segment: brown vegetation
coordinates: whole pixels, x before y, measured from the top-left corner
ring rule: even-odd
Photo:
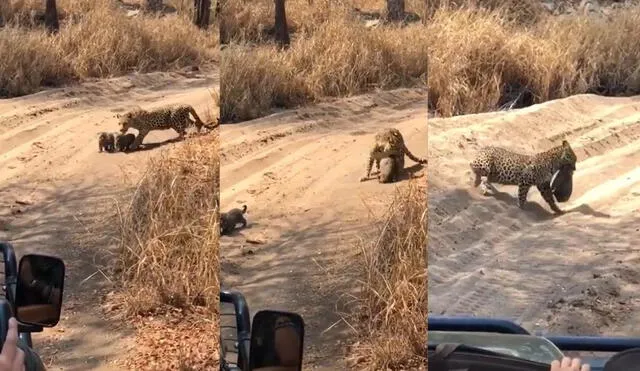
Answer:
[[[191,21],[193,1],[188,1],[191,7],[186,7],[183,0],[175,4],[176,12],[160,17],[150,14],[139,13],[135,16],[128,16],[126,7],[116,1],[106,0],[58,0],[57,7],[60,19],[60,29],[55,35],[49,35],[44,26],[44,2],[32,0],[12,0],[0,6],[0,10],[5,26],[0,29],[0,48],[3,52],[0,61],[0,97],[18,96],[33,93],[44,87],[55,86],[91,77],[103,78],[117,76],[136,71],[141,72],[165,70],[206,63],[215,59],[218,53],[218,38],[217,25],[206,31],[199,30]]]
[[[221,52],[221,121],[241,121],[265,115],[275,107],[292,107],[327,97],[343,96],[361,93],[376,88],[390,88],[412,86],[426,83],[428,34],[424,32],[424,25],[418,22],[401,27],[392,25],[374,28],[367,27],[358,13],[353,11],[350,3],[327,0],[315,0],[311,5],[305,0],[287,1],[287,20],[291,34],[291,45],[282,52],[273,41],[274,31],[274,2],[265,0],[247,2],[240,0],[228,0],[220,15],[220,22],[225,38],[230,40],[230,44]],[[408,2],[407,10],[420,14],[426,14],[425,2],[416,0]],[[371,3],[361,2],[383,11],[385,1]]]
[[[627,37],[640,29],[640,6],[623,12],[614,12],[609,18],[594,16],[586,17],[570,16],[559,17],[538,15],[538,21],[532,25],[526,25],[509,19],[515,19],[514,10],[498,9],[492,11],[476,9],[458,10],[436,10],[428,26],[430,56],[429,97],[431,107],[444,116],[490,111],[515,102],[515,106],[524,106],[581,93],[596,93],[614,95],[640,93],[640,74],[637,67],[640,63],[640,40]]]
[[[348,96],[377,88],[386,89],[424,84],[429,70],[430,107],[444,116],[495,110],[503,106],[519,107],[580,93],[595,93],[608,95],[635,94],[640,93],[640,73],[636,70],[640,60],[640,41],[628,37],[640,28],[640,6],[620,11],[612,10],[608,16],[552,16],[537,0],[500,2],[491,0],[415,1],[407,3],[407,10],[422,19],[402,27],[380,24],[370,27],[375,11],[382,13],[386,2],[370,0],[339,1],[319,0],[310,3],[305,0],[287,0],[287,18],[292,36],[291,46],[285,51],[278,51],[273,42],[273,2],[265,0],[250,3],[240,0],[228,0],[220,18],[224,38],[231,41],[221,57],[221,117],[223,121],[241,121],[269,114],[274,108],[293,107],[328,97]]]
[[[356,369],[377,370],[387,370],[426,369],[427,269],[427,210],[426,187],[412,182],[408,187],[397,190],[385,216],[381,220],[379,232],[375,239],[360,246],[363,270],[358,278],[363,286],[358,309],[354,311],[355,323],[361,330],[361,339],[353,346],[349,359]]]
[[[219,200],[219,171],[218,138],[217,133],[196,138],[150,159],[145,173],[132,196],[131,201],[121,212],[121,253],[120,276],[124,291],[118,297],[126,315],[140,318],[137,344],[147,344],[134,349],[136,355],[131,359],[153,359],[159,362],[156,366],[160,367],[163,361],[184,362],[183,366],[199,369],[204,365],[218,365],[218,333],[219,273],[220,265],[218,252],[219,226],[218,204]],[[181,328],[186,331],[170,332],[169,328]],[[178,364],[167,364],[168,369],[175,369]],[[159,317],[165,319],[160,322],[154,321]]]

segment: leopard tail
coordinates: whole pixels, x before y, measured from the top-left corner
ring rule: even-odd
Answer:
[[[195,126],[199,129],[203,126],[207,127],[200,118],[197,114],[195,110],[192,106],[189,106],[189,112],[193,117],[195,120]]]
[[[427,163],[427,159],[417,157],[412,154],[408,149],[404,143],[403,145],[403,150],[406,155],[413,161],[421,164],[425,164]]]
[[[219,126],[220,126],[220,119],[218,118],[215,123],[211,124],[207,124],[203,123],[203,126],[206,128],[210,130],[214,129]]]

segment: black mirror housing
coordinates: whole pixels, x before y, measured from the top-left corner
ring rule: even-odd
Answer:
[[[18,280],[16,288],[15,310],[15,316],[18,321],[25,324],[46,327],[53,327],[58,323],[61,315],[63,288],[64,288],[65,266],[63,261],[56,257],[37,254],[26,254],[20,260],[18,274]]]
[[[304,322],[300,314],[280,311],[263,310],[258,312],[253,318],[250,347],[250,370],[268,370],[273,367],[279,370],[296,371],[301,371],[302,367],[304,331]]]

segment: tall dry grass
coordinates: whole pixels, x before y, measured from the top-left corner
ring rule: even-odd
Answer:
[[[429,106],[443,116],[490,111],[505,106],[524,106],[581,93],[595,93],[607,95],[628,95],[640,93],[640,40],[627,36],[640,31],[640,7],[613,12],[608,16],[551,16],[538,1],[450,0],[408,2],[408,10],[420,16],[422,21],[399,27],[392,25],[368,28],[352,8],[384,10],[384,1],[287,0],[287,15],[293,37],[290,48],[280,52],[273,44],[273,1],[227,0],[220,19],[224,37],[231,41],[221,55],[221,117],[223,121],[238,121],[252,119],[272,112],[274,108],[289,108],[330,97],[346,96],[366,92],[376,88],[386,89],[424,85],[429,68]]]
[[[426,369],[427,281],[427,211],[426,186],[411,182],[407,187],[397,190],[381,222],[377,239],[364,243],[360,246],[363,270],[360,275],[362,290],[354,324],[358,324],[361,331],[359,340],[353,348],[349,357],[352,365],[359,370],[387,370]]]
[[[218,134],[190,139],[181,145],[150,158],[145,172],[131,197],[130,203],[120,211],[121,240],[120,245],[119,274],[122,290],[113,298],[128,317],[134,319],[138,332],[135,348],[125,361],[129,368],[162,370],[167,369],[217,369],[219,342],[219,276],[219,171]]]
[[[219,301],[219,282],[218,278],[219,262],[218,249],[219,227],[218,202],[219,198],[219,161],[217,134],[193,139],[169,151],[165,151],[149,159],[146,172],[138,184],[129,204],[121,213],[121,264],[123,281],[129,294],[124,297],[128,314],[148,314],[166,306],[188,309],[193,306],[205,306],[216,309]]]
[[[232,42],[221,53],[221,99],[219,103],[222,121],[240,121],[255,118],[270,112],[275,107],[291,107],[328,97],[352,95],[368,91],[376,87],[384,89],[405,86],[413,86],[426,83],[428,34],[423,33],[424,27],[418,23],[402,27],[367,28],[353,13],[351,3],[344,1],[316,0],[310,5],[306,0],[287,1],[287,15],[293,35],[292,45],[285,51],[279,51],[271,41],[273,18],[273,2],[264,0],[252,2],[241,0],[228,0],[220,16],[221,27]],[[370,3],[362,1],[360,6],[373,6],[383,10],[383,2]],[[420,8],[421,1],[408,2],[410,9]]]
[[[29,94],[48,86],[55,86],[92,77],[101,78],[117,76],[136,71],[141,72],[158,71],[208,63],[216,59],[218,54],[218,39],[217,24],[207,31],[201,31],[192,24],[188,16],[180,13],[168,14],[162,17],[140,14],[135,17],[128,17],[126,11],[114,1],[106,0],[58,1],[58,8],[62,19],[60,31],[57,35],[48,35],[42,26],[35,23],[34,13],[43,11],[43,1],[37,2],[27,0],[8,2],[2,9],[6,25],[0,31],[0,97],[9,97]]]
[[[617,12],[608,18],[598,17],[545,17],[533,26],[525,26],[508,20],[506,9],[490,11],[479,9],[451,10],[437,10],[428,26],[430,59],[429,89],[430,105],[439,113],[444,116],[491,111],[509,102],[519,95],[528,95],[529,105],[581,93],[597,93],[609,95],[628,95],[640,93],[640,39],[627,37],[640,31],[640,6],[623,12]]]

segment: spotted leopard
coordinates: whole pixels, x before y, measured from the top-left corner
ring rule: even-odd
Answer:
[[[147,134],[153,130],[159,130],[174,129],[179,135],[179,139],[183,139],[186,134],[186,128],[195,125],[199,133],[203,126],[208,128],[212,128],[212,126],[204,124],[199,117],[192,106],[187,104],[178,104],[165,106],[152,110],[146,110],[137,108],[128,112],[123,115],[118,115],[120,131],[123,135],[131,128],[137,129],[139,133],[130,148],[132,150],[137,149]],[[189,117],[190,113],[194,120]]]
[[[496,190],[491,183],[506,185],[518,185],[518,206],[523,209],[530,188],[535,185],[540,192],[543,198],[554,212],[559,214],[563,212],[555,203],[550,183],[554,173],[566,166],[574,172],[577,158],[569,143],[564,139],[561,145],[533,155],[527,155],[513,152],[503,148],[490,146],[482,148],[476,157],[470,164],[471,169],[475,176],[474,187],[481,186],[481,193],[486,195],[489,189]]]
[[[404,165],[404,155],[408,156],[412,161],[422,164],[426,164],[427,160],[413,155],[406,146],[402,135],[398,129],[394,128],[387,128],[378,132],[375,136],[373,145],[370,150],[366,169],[366,173],[364,177],[360,178],[360,182],[369,179],[374,161],[378,170],[380,167],[380,160],[385,157],[394,156],[402,161],[397,163]],[[395,169],[398,173],[404,169]]]

